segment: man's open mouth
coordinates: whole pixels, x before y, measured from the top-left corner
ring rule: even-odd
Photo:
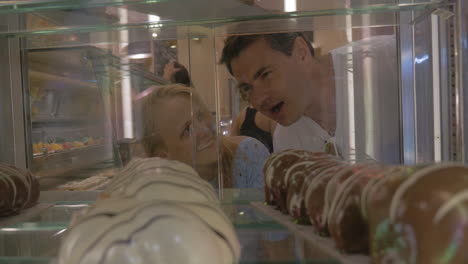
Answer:
[[[271,108],[271,112],[274,114],[279,113],[281,109],[284,104],[284,102],[281,102],[277,104]]]

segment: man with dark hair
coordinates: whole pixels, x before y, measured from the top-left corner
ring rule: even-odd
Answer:
[[[226,39],[220,62],[226,65],[231,74],[237,79],[239,89],[246,95],[250,105],[263,114],[278,123],[273,136],[273,148],[275,152],[290,148],[301,149],[312,151],[325,151],[340,155],[346,159],[365,159],[369,157],[388,162],[398,162],[400,150],[398,145],[399,125],[399,103],[396,52],[396,40],[394,35],[374,36],[350,43],[323,56],[316,57],[310,42],[302,32],[282,33],[231,36]]]
[[[230,72],[238,81],[238,86],[244,94],[247,94],[248,100],[252,106],[263,114],[281,124],[275,129],[274,140],[274,152],[290,147],[287,137],[304,141],[303,137],[290,137],[287,127],[299,125],[298,129],[306,133],[306,142],[293,142],[293,147],[301,146],[306,149],[317,151],[324,151],[326,145],[335,131],[336,124],[335,109],[335,91],[330,57],[320,60],[314,57],[314,51],[310,42],[302,33],[297,32],[293,33],[281,33],[258,35],[233,36],[226,39],[220,63],[225,63]],[[333,152],[335,148],[328,149]]]

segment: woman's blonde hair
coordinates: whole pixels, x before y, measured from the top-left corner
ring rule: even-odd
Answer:
[[[167,149],[166,143],[163,140],[159,131],[159,123],[154,114],[158,111],[162,101],[179,96],[186,96],[194,103],[198,105],[203,112],[210,113],[206,105],[196,91],[192,88],[177,84],[168,85],[159,87],[152,87],[153,91],[144,98],[142,104],[143,133],[142,142],[143,146],[148,157],[160,156],[160,152]],[[231,171],[233,155],[224,137],[221,137],[221,158],[223,185],[225,187],[232,187],[232,180]]]

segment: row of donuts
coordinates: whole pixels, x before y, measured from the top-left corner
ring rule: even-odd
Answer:
[[[10,216],[18,213],[22,210],[34,206],[37,202],[39,198],[40,192],[38,180],[28,170],[24,170],[14,166],[0,163],[0,216]]]
[[[89,264],[120,263],[187,263],[191,264],[212,263],[238,263],[240,256],[240,245],[232,224],[220,207],[220,203],[212,186],[201,178],[192,168],[182,163],[158,158],[146,158],[132,160],[112,181],[98,199],[95,204],[74,215],[59,249],[58,263],[65,264],[85,263]]]
[[[266,203],[275,206],[284,213],[289,213],[298,224],[311,224],[315,232],[322,236],[331,236],[338,250],[348,253],[370,253],[373,263],[464,263],[468,262],[468,218],[468,168],[462,164],[444,163],[409,166],[391,166],[369,161],[355,164],[348,163],[324,153],[314,153],[298,150],[287,150],[272,155],[264,165]]]

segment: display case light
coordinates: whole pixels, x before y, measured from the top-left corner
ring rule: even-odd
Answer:
[[[140,59],[149,58],[152,56],[151,51],[151,43],[148,41],[139,41],[141,42],[137,42],[129,43],[129,44],[127,48],[128,53],[127,58],[130,59]]]
[[[293,12],[297,11],[297,4],[296,0],[284,0],[284,11],[287,12]]]

